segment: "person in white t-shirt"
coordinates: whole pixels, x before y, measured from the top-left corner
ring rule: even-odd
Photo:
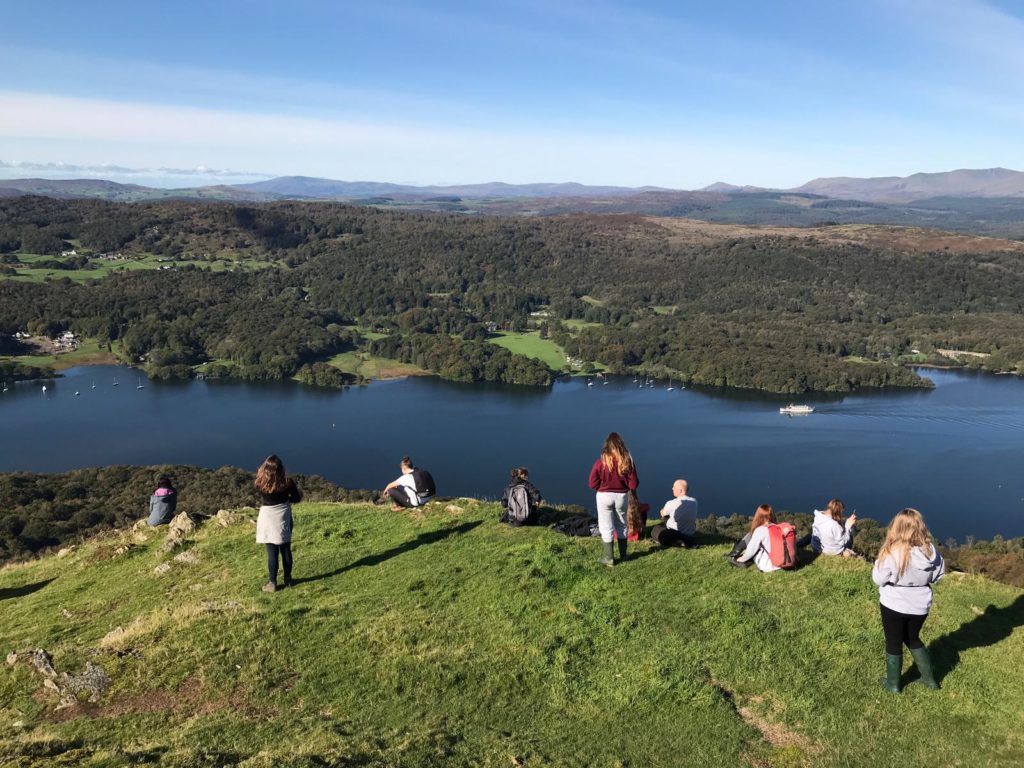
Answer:
[[[684,479],[676,479],[672,487],[673,498],[664,505],[659,514],[662,523],[652,528],[651,539],[662,546],[693,547],[697,543],[695,538],[698,509],[698,504],[696,499],[688,495],[688,482]]]
[[[400,462],[401,475],[385,487],[381,496],[391,501],[393,511],[420,506],[428,501],[430,496],[424,496],[418,493],[413,473],[415,469],[410,456],[404,456]]]

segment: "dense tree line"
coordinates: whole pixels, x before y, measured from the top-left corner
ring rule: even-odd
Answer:
[[[188,376],[195,364],[212,361],[207,374],[252,379],[274,379],[291,375],[353,345],[370,346],[342,326],[360,325],[390,334],[371,348],[458,380],[490,380],[534,384],[551,380],[531,362],[506,356],[483,342],[488,322],[506,329],[526,329],[531,312],[544,311],[549,319],[546,333],[570,354],[615,370],[661,370],[692,382],[793,392],[923,384],[914,373],[890,363],[917,349],[953,348],[991,353],[971,364],[1002,371],[1024,371],[1024,262],[1016,253],[904,252],[857,244],[768,235],[696,243],[678,239],[673,231],[641,217],[576,215],[546,218],[478,217],[379,210],[334,204],[287,202],[262,205],[181,202],[126,204],[23,197],[0,201],[0,248],[28,251],[25,241],[42,233],[64,244],[74,238],[86,252],[116,249],[129,256],[156,253],[196,262],[228,256],[273,262],[275,266],[255,272],[210,272],[200,269],[122,272],[82,285],[60,280],[33,284],[0,279],[0,334],[25,329],[53,334],[67,328],[102,341],[119,341],[125,354],[157,376]],[[317,379],[310,366],[302,377]]]
[[[165,465],[152,467],[114,466],[77,470],[60,474],[0,473],[0,563],[79,540],[91,533],[132,523],[148,516],[148,500],[161,474],[172,476],[179,495],[177,510],[195,516],[209,516],[224,508],[258,506],[259,501],[252,487],[253,474],[233,467],[210,470],[192,466]],[[308,501],[356,501],[371,499],[371,491],[347,491],[318,476],[295,475],[296,480]]]

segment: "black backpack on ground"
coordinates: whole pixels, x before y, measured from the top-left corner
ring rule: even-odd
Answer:
[[[413,468],[412,475],[416,493],[421,497],[431,497],[436,495],[436,489],[433,477],[428,471],[417,468]]]
[[[589,517],[580,515],[567,518],[553,525],[551,529],[569,536],[589,537],[595,535],[592,529],[597,527],[594,521]]]

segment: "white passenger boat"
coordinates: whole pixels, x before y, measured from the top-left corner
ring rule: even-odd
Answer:
[[[814,408],[810,406],[801,404],[789,404],[791,405],[779,408],[780,414],[787,415],[807,415],[814,412]]]

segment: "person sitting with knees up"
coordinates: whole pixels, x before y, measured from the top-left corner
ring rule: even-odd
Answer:
[[[696,499],[688,495],[688,482],[684,479],[676,479],[672,487],[673,498],[664,505],[659,514],[662,523],[655,526],[651,534],[652,540],[664,547],[693,547],[696,543],[695,536],[698,511],[698,504]]]
[[[768,526],[777,523],[772,506],[764,503],[758,507],[752,520],[750,530],[740,542],[744,547],[742,553],[731,558],[730,562],[734,565],[748,567],[753,561],[763,573],[778,570],[778,566],[774,565],[770,553],[771,544]]]
[[[857,518],[855,512],[844,520],[843,515],[845,507],[841,499],[830,499],[824,511],[814,510],[812,533],[798,541],[797,547],[804,547],[810,544],[812,551],[820,554],[849,557],[856,556],[852,548],[853,539],[855,532],[854,528]]]
[[[150,512],[146,523],[153,527],[170,523],[174,516],[176,508],[177,494],[170,477],[164,475],[159,478],[157,485],[150,498],[149,506]]]
[[[382,496],[391,501],[393,511],[420,506],[426,503],[435,495],[436,491],[433,479],[429,472],[415,467],[410,456],[404,456],[400,462],[401,475],[385,487]]]
[[[528,479],[529,473],[527,468],[523,467],[511,469],[511,478],[503,493],[501,504],[505,511],[501,514],[499,521],[513,526],[534,525],[538,523],[538,507],[542,500],[540,492]]]

